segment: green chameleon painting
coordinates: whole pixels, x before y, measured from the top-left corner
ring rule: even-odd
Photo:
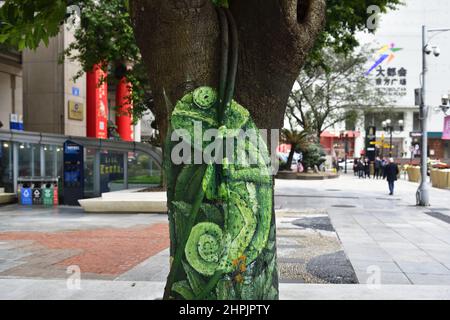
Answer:
[[[237,63],[237,33],[233,18],[228,9],[218,9],[222,30],[222,36],[230,34],[229,41],[223,41],[221,80],[218,91],[210,87],[200,87],[188,93],[178,101],[172,111],[170,119],[170,131],[166,142],[165,169],[167,184],[171,246],[171,267],[165,290],[164,299],[211,299],[226,300],[255,299],[278,299],[278,281],[276,261],[275,226],[273,211],[273,185],[268,150],[247,109],[232,99]],[[171,151],[176,143],[171,141],[171,132],[178,130],[183,130],[193,137],[196,123],[201,125],[203,130],[217,129],[220,148],[224,149],[230,138],[237,144],[239,140],[238,132],[256,132],[257,139],[244,140],[244,148],[235,147],[231,159],[227,158],[225,151],[220,163],[185,164],[175,165],[171,158]],[[192,144],[192,150],[203,151],[207,143]],[[256,161],[246,161],[246,155],[252,155]]]

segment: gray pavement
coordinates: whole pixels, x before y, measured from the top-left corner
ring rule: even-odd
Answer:
[[[281,273],[280,294],[282,299],[450,299],[450,190],[432,189],[431,198],[432,206],[428,208],[419,208],[414,205],[416,184],[405,181],[398,181],[395,196],[388,196],[386,181],[361,180],[349,175],[334,180],[318,181],[276,180],[276,194],[278,253]],[[78,257],[80,253],[68,245],[65,251],[42,249],[31,240],[18,239],[14,240],[0,240],[0,299],[158,299],[163,289],[169,266],[168,248],[152,254],[116,276],[106,278],[101,274],[81,274],[81,289],[73,288],[77,280],[63,268],[53,275],[14,276],[13,270],[25,270],[30,263],[39,266],[45,259],[50,264],[56,264],[63,259]],[[115,235],[114,230],[130,229],[129,237],[141,227],[167,223],[167,215],[129,214],[85,214],[78,208],[61,207],[54,209],[24,209],[13,205],[0,207],[0,235],[43,232],[54,233],[87,230],[109,229]],[[109,248],[105,244],[102,248],[103,252]],[[356,282],[360,284],[337,284]]]
[[[79,287],[75,287],[62,280],[14,279],[0,279],[0,299],[8,299],[13,300],[17,299],[30,300],[38,299],[47,300],[148,300],[161,299],[161,294],[164,289],[164,282],[146,281],[118,281],[82,280]],[[358,284],[354,285],[348,284],[341,285],[337,284],[294,284],[280,283],[280,299],[285,300],[412,300],[450,300],[450,286],[441,286],[419,285],[414,286],[406,285],[393,285],[371,286]]]
[[[402,180],[398,182],[395,196],[387,196],[387,183],[382,180],[372,180],[358,179],[351,175],[347,175],[335,180],[321,181],[277,181],[276,193],[279,210],[295,210],[299,207],[325,210],[329,215],[333,225],[355,270],[360,283],[379,281],[383,284],[405,284],[450,285],[450,223],[428,214],[432,212],[437,212],[446,217],[450,217],[450,191],[433,188],[431,200],[433,205],[428,208],[414,207],[417,184]]]

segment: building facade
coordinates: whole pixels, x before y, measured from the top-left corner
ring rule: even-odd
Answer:
[[[373,34],[364,33],[358,35],[361,45],[377,50],[372,60],[367,66],[367,76],[371,78],[379,93],[392,100],[392,107],[380,106],[369,111],[360,110],[357,123],[351,125],[343,123],[337,125],[325,134],[333,139],[324,137],[327,144],[341,150],[344,140],[339,137],[342,131],[356,137],[350,141],[354,157],[364,156],[367,147],[366,138],[366,132],[371,126],[376,128],[376,143],[374,147],[378,155],[388,156],[392,147],[392,156],[399,158],[416,158],[420,156],[420,131],[419,108],[416,102],[415,89],[421,88],[420,77],[422,70],[422,25],[432,28],[450,28],[450,21],[448,17],[450,10],[450,1],[444,0],[409,0],[395,11],[391,11],[381,17],[377,31]],[[450,140],[443,140],[444,119],[446,115],[440,108],[442,96],[450,93],[450,32],[431,35],[430,47],[438,46],[441,55],[437,58],[432,54],[427,56],[428,65],[427,86],[427,103],[430,108],[428,120],[429,140],[428,153],[431,159],[450,160]],[[392,135],[391,145],[391,131],[383,129],[383,122],[391,119]]]

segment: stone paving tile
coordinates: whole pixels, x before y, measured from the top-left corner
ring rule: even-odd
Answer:
[[[356,271],[363,272],[367,272],[375,267],[380,269],[382,272],[395,273],[402,273],[402,271],[396,263],[392,261],[391,262],[381,261],[360,260],[356,259],[352,259],[351,262],[355,270]]]
[[[6,250],[1,250],[0,248],[0,260],[15,260],[23,258],[28,256],[32,254],[33,253],[27,252],[25,252],[21,250],[10,250],[12,249]]]
[[[129,270],[149,257],[169,247],[168,223],[128,228],[117,228],[55,232],[8,232],[0,233],[0,240],[30,240],[35,242],[35,246],[30,249],[32,254],[24,259],[27,263],[1,273],[0,276],[43,277],[66,277],[66,267],[74,265],[79,266],[84,275],[98,275],[102,279],[104,274],[108,277],[114,277]]]
[[[356,271],[357,276],[360,284],[364,284],[375,285],[377,284],[381,285],[396,284],[400,285],[407,284],[411,284],[411,282],[405,274],[400,272],[392,273],[394,272],[386,272],[382,271],[379,275],[379,277],[371,273]],[[377,281],[379,279],[379,284]]]
[[[410,273],[435,274],[449,275],[450,277],[450,270],[441,264],[437,262],[414,262],[396,261],[396,262],[402,270],[404,272],[408,274]]]
[[[407,273],[407,277],[416,285],[450,285],[450,275],[430,274],[425,274]]]
[[[1,260],[0,258],[0,274],[3,272],[19,266],[25,263],[26,262],[21,261],[11,260]]]

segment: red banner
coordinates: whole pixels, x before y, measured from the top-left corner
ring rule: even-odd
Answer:
[[[107,92],[108,92],[106,79],[107,75],[100,67],[99,65],[96,65],[92,71],[87,73],[87,137],[106,139],[108,138],[108,107]]]

